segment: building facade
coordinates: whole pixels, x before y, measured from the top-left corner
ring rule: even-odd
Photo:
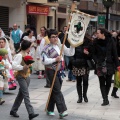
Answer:
[[[47,28],[55,28],[59,31],[63,29],[63,26],[65,26],[68,24],[69,16],[69,10],[71,6],[72,2],[72,0],[28,0],[4,0],[0,1],[0,10],[3,12],[0,12],[0,28],[1,28],[7,33],[9,27],[12,27],[15,22],[18,25],[22,31],[24,31],[25,25],[29,24],[33,27],[36,28],[37,33],[39,33],[40,29],[40,27],[44,26]],[[106,10],[102,3],[102,0],[80,0],[78,7],[79,10],[84,12],[95,16],[95,17],[93,20],[92,18],[88,27],[88,31],[92,32],[91,33],[97,29],[99,27],[103,27],[105,26],[104,22],[103,24],[99,23],[99,17],[105,17]],[[116,30],[120,29],[120,0],[115,0],[115,1],[114,5],[110,8],[109,21],[109,30],[113,30],[112,29]]]
[[[91,19],[91,21],[89,25],[89,30],[92,31],[96,30],[99,27],[105,27],[105,23],[100,23],[99,20],[100,16],[102,19],[102,16],[105,20],[106,13],[106,9],[103,4],[102,1],[103,0],[80,0],[80,5],[79,3],[78,9],[89,14],[91,14],[97,17],[94,18],[96,19]],[[109,16],[108,20],[109,18],[108,30],[119,30],[120,28],[120,6],[119,8],[120,4],[120,0],[115,0],[114,4],[113,5],[109,10]]]

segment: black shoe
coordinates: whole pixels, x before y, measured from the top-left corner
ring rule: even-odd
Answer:
[[[10,115],[14,117],[18,117],[17,118],[20,116],[15,112],[13,111],[10,111]]]
[[[29,120],[31,120],[39,115],[40,114],[30,114],[29,116]]]
[[[88,100],[87,96],[83,96],[84,100],[84,102],[88,102]]]
[[[119,98],[120,97],[115,94],[111,94],[111,96],[115,98]]]
[[[107,100],[103,100],[103,104],[102,102],[101,106],[105,106],[109,104],[109,101]]]
[[[46,85],[47,86],[43,86],[46,88],[50,88],[50,86]]]
[[[77,103],[82,103],[82,97],[78,99]]]
[[[6,101],[1,99],[0,101],[0,105],[2,105],[4,103],[6,103],[4,102]]]

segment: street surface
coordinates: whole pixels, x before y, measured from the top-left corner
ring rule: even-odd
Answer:
[[[109,97],[110,105],[106,106],[101,106],[102,100],[102,99],[99,87],[99,83],[98,79],[96,75],[94,75],[93,70],[90,74],[89,80],[88,97],[89,102],[87,103],[83,102],[78,104],[77,101],[78,98],[76,88],[76,82],[66,82],[67,78],[68,77],[64,78],[62,89],[68,109],[69,116],[65,117],[64,120],[120,120],[120,99],[116,99],[112,97],[111,96],[111,92],[110,90]],[[38,117],[33,120],[59,120],[59,115],[58,113],[56,108],[55,110],[55,116],[51,117],[52,116],[47,116],[45,111],[44,111],[47,99],[48,98],[49,88],[44,88],[45,83],[45,79],[37,79],[37,75],[33,74],[31,77],[31,83],[29,88],[30,94],[31,102],[34,108],[35,112],[40,114],[39,117]],[[27,111],[24,104],[23,102],[22,104],[17,113],[18,113],[20,117],[18,118],[14,118],[9,115],[10,110],[12,106],[18,90],[18,87],[17,90],[11,91],[9,91],[9,94],[4,94],[4,98],[6,102],[1,106],[0,107],[0,120],[28,120],[28,116]],[[120,90],[117,93],[119,97],[120,95]],[[111,89],[112,91],[112,86]]]

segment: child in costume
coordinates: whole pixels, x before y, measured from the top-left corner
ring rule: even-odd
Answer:
[[[3,98],[3,89],[9,88],[8,87],[8,79],[10,76],[10,75],[9,71],[12,67],[7,58],[8,58],[8,53],[6,49],[2,48],[1,50],[0,48],[0,105],[2,105],[5,101],[1,98]]]

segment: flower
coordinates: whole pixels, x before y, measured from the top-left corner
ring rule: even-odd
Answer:
[[[41,42],[41,40],[37,40],[37,44],[40,44]]]
[[[3,56],[0,56],[0,60],[1,62],[3,58],[1,57]]]
[[[23,59],[26,65],[27,64],[28,65],[33,63],[34,61],[32,57],[30,56],[27,56],[23,57]]]

